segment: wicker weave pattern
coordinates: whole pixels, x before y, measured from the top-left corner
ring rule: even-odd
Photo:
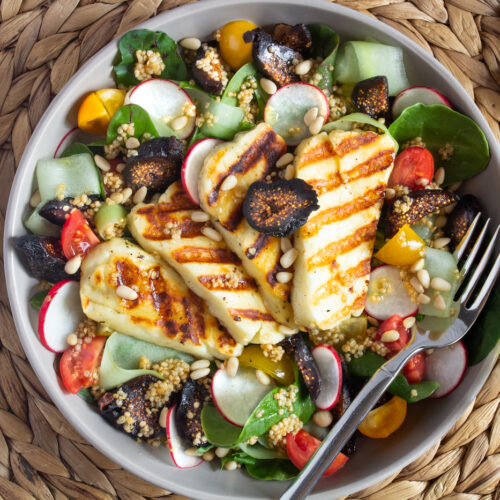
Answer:
[[[77,68],[113,38],[158,13],[186,3],[191,0],[3,0],[0,5],[0,146],[0,224],[2,231],[9,189],[18,163],[32,131],[54,95],[58,93]],[[28,363],[17,336],[8,305],[3,274],[0,279],[0,463],[0,497],[10,500],[114,499],[141,500],[148,498],[176,500],[182,498],[145,482],[124,471],[80,438],[51,402]],[[400,31],[434,55],[461,83],[483,112],[495,134],[500,139],[500,2],[495,0],[338,0],[342,4],[377,18]],[[384,482],[349,497],[376,500],[434,500],[438,499],[471,500],[500,500],[500,364],[499,362],[480,394],[444,439],[417,461]]]

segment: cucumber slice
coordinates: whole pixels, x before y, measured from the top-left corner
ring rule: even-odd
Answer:
[[[85,153],[83,154],[77,154],[63,158],[47,159],[38,160],[36,167],[36,175],[42,202],[44,202],[55,199],[60,195],[64,198],[69,197],[74,197],[82,194],[95,195],[101,195],[101,178],[93,159],[91,155]]]
[[[116,225],[121,227],[125,227],[128,210],[123,206],[119,204],[111,205],[104,204],[95,215],[94,220],[95,226],[98,233],[103,239],[109,239],[109,229]]]
[[[350,41],[341,45],[337,57],[333,75],[334,79],[341,83],[355,83],[368,78],[381,75],[386,76],[389,86],[389,95],[393,96],[396,95],[404,89],[409,87],[409,83],[406,75],[403,58],[403,52],[401,48],[377,43],[361,41]]]
[[[460,311],[460,302],[452,302],[452,306],[450,309],[450,313],[451,313],[449,317],[438,317],[427,315],[420,321],[417,324],[419,330],[424,331],[428,330],[432,332],[438,333],[445,332],[456,320]]]
[[[25,227],[35,235],[46,236],[59,236],[61,232],[61,228],[50,222],[46,219],[39,215],[39,211],[46,202],[41,202],[24,222]]]
[[[256,459],[260,460],[271,459],[282,458],[276,449],[267,448],[262,445],[258,443],[251,445],[241,443],[238,445],[240,449],[248,455]]]

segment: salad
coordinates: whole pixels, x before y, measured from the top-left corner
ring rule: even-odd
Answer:
[[[342,41],[329,25],[277,24],[267,31],[246,20],[235,20],[219,28],[207,42],[189,36],[177,42],[161,31],[135,30],[121,36],[113,66],[116,87],[96,90],[79,102],[78,125],[64,137],[52,157],[38,160],[35,171],[36,186],[24,224],[29,233],[16,239],[15,249],[40,288],[29,303],[39,311],[38,340],[57,356],[56,370],[66,390],[87,400],[107,422],[140,443],[163,448],[179,468],[189,468],[211,461],[229,471],[242,468],[259,480],[285,480],[295,477],[366,381],[389,358],[404,348],[418,329],[443,332],[456,320],[460,305],[453,299],[460,285],[456,249],[482,208],[474,194],[457,194],[461,183],[488,167],[489,145],[477,124],[434,88],[409,85],[401,49],[371,40]],[[495,290],[480,320],[464,340],[449,348],[414,355],[324,475],[334,474],[356,452],[360,436],[378,440],[398,432],[413,404],[423,399],[444,397],[458,386],[468,366],[482,360],[497,344],[500,294]]]

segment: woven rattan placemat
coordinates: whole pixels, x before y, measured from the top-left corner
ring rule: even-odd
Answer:
[[[50,102],[80,65],[114,37],[161,12],[189,2],[184,0],[2,0],[0,7],[0,224],[2,231],[9,190],[17,165],[33,129]],[[16,333],[8,304],[3,274],[0,281],[0,496],[8,500],[55,499],[141,500],[147,498],[175,500],[182,498],[143,481],[121,469],[83,440],[53,405],[28,363]],[[476,101],[500,141],[500,1],[493,0],[340,0],[342,4],[379,19],[408,36],[443,63]],[[395,500],[417,499],[500,500],[500,366],[499,362],[477,398],[447,435],[421,458],[384,482],[348,498]]]

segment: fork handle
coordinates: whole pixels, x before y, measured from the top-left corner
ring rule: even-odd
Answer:
[[[377,402],[406,363],[412,356],[424,348],[415,340],[412,344],[382,365],[366,384],[342,416],[330,431],[320,446],[286,492],[281,496],[281,500],[303,500],[321,477],[330,464],[342,449],[352,435],[357,429],[364,418]]]

